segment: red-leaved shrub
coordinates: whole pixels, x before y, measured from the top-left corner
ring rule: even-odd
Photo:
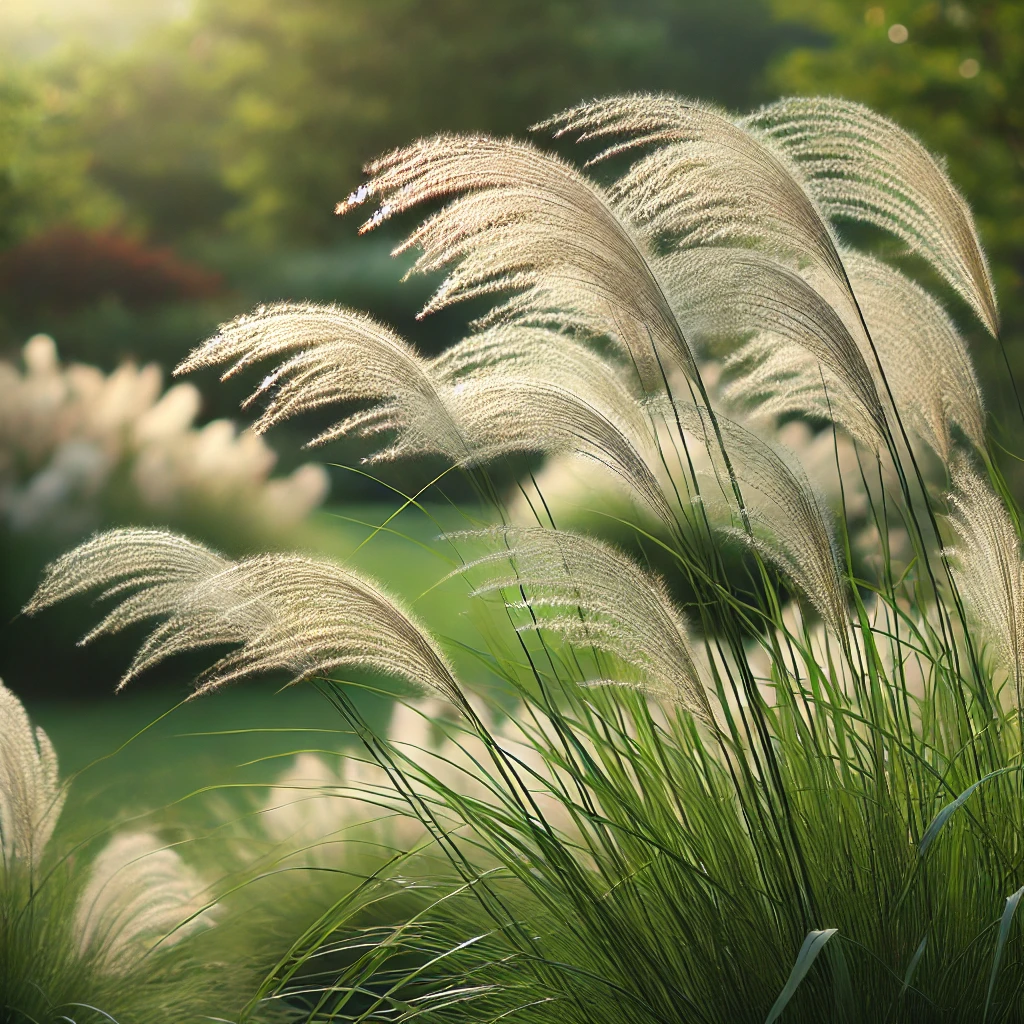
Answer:
[[[127,307],[136,309],[167,302],[210,298],[223,290],[222,275],[180,260],[169,247],[152,247],[128,237],[111,233],[94,233],[71,227],[58,227],[0,253],[0,303],[12,309],[23,312],[45,309],[66,313],[87,307],[105,298],[117,298]]]

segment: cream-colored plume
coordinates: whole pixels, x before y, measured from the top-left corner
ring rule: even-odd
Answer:
[[[767,534],[730,531],[757,549],[769,561],[775,564],[801,589],[843,645],[848,645],[849,633],[845,586],[833,534],[828,502],[814,489],[797,460],[789,453],[771,445],[734,421],[718,416],[718,420],[725,447],[731,459],[742,490],[746,515],[753,525],[763,527]],[[684,427],[703,443],[715,469],[724,500],[738,513],[733,490],[725,484],[726,475],[719,448],[715,444],[706,410],[677,403],[676,411]]]
[[[198,680],[197,694],[240,678],[283,669],[296,681],[343,667],[366,668],[398,676],[461,704],[461,693],[446,658],[427,631],[374,583],[333,563],[293,555],[269,554],[233,562],[186,538],[160,530],[119,529],[96,536],[52,563],[26,611],[30,614],[74,594],[102,587],[106,596],[127,595],[82,642],[151,618],[163,619],[142,645],[120,685],[174,653],[230,642],[242,646],[216,661]]]
[[[954,463],[952,478],[954,489],[948,497],[950,508],[949,520],[958,542],[943,553],[949,558],[956,585],[968,610],[993,648],[999,663],[1009,674],[1014,683],[1019,707],[1024,689],[1024,566],[1021,559],[1020,537],[1004,504],[987,483],[962,457]]]
[[[649,387],[656,389],[663,378],[662,364],[678,364],[693,380],[697,373],[691,352],[651,266],[648,239],[620,214],[607,193],[569,164],[526,143],[475,136],[444,135],[423,140],[382,157],[367,167],[372,179],[337,207],[341,213],[371,197],[380,198],[380,208],[362,228],[368,231],[387,218],[417,204],[448,197],[458,197],[426,220],[398,250],[421,249],[414,271],[429,272],[452,267],[424,314],[473,296],[513,291],[517,295],[494,314],[508,319],[594,333],[618,341]]]
[[[559,135],[576,132],[581,140],[626,137],[606,150],[598,159],[655,143],[659,147],[639,159],[610,192],[628,214],[654,234],[672,236],[685,246],[757,243],[759,247],[778,256],[810,260],[828,270],[839,283],[844,277],[832,229],[808,190],[800,169],[769,137],[707,104],[667,95],[636,94],[589,102],[568,110],[538,127],[555,127]]]
[[[810,191],[830,216],[866,221],[891,232],[924,257],[957,290],[992,334],[998,334],[999,318],[990,273],[968,205],[937,160],[915,138],[892,121],[862,105],[833,97],[787,98],[751,114],[741,124],[764,133],[799,166]]]
[[[40,727],[33,727],[20,700],[0,682],[0,850],[4,870],[12,870],[17,861],[32,867],[38,865],[61,812],[66,794],[59,782],[57,757],[48,736]]]
[[[544,628],[561,634],[570,644],[607,651],[638,672],[638,680],[611,679],[597,681],[640,686],[653,695],[674,700],[705,721],[713,720],[707,695],[691,649],[687,625],[661,579],[642,569],[633,559],[602,541],[569,531],[537,529],[501,528],[483,533],[463,536],[485,536],[501,548],[467,563],[466,570],[482,567],[500,571],[475,588],[478,595],[506,589],[526,591],[525,604],[537,617],[521,629]],[[524,607],[523,601],[511,599],[511,606]]]
[[[126,361],[107,376],[94,366],[61,363],[53,338],[37,334],[22,347],[24,369],[0,360],[0,520],[16,531],[44,529],[81,534],[101,518],[101,507],[116,482],[118,502],[127,499],[146,515],[155,512],[161,520],[195,508],[216,513],[265,534],[276,534],[297,524],[326,498],[329,480],[323,466],[307,462],[287,477],[270,477],[277,455],[260,437],[222,418],[194,427],[202,400],[193,384],[179,384],[161,394],[161,373],[154,364],[139,368]]]
[[[128,975],[142,957],[155,948],[167,948],[215,921],[207,882],[178,855],[150,833],[120,833],[110,840],[93,862],[89,879],[79,898],[74,923],[80,954],[98,960],[107,972]]]
[[[646,462],[657,441],[623,370],[568,336],[545,329],[518,325],[498,325],[468,338],[434,360],[425,359],[392,332],[363,315],[334,306],[280,304],[223,326],[219,335],[195,351],[178,370],[231,362],[227,376],[265,357],[293,354],[265,378],[253,397],[280,384],[256,426],[260,429],[304,410],[335,402],[368,401],[377,403],[344,418],[314,440],[317,444],[355,431],[363,435],[394,434],[393,442],[373,455],[375,461],[427,454],[440,454],[456,465],[474,466],[514,452],[576,453],[599,461],[628,482],[640,499],[664,521],[672,522],[672,511]]]
[[[865,441],[873,447],[884,446],[887,428],[884,410],[870,365],[856,339],[863,335],[858,325],[848,326],[840,312],[804,278],[751,249],[702,247],[680,251],[662,260],[665,276],[675,283],[679,312],[691,338],[740,337],[754,333],[754,339],[732,357],[733,364],[746,365],[758,390],[773,381],[776,394],[792,403],[791,384],[816,385],[820,395],[823,375],[830,382],[829,395],[836,396],[848,418],[852,418]],[[790,382],[787,359],[805,367],[805,376],[818,380]]]
[[[861,253],[843,252],[846,266],[896,405],[911,427],[947,465],[953,451],[952,424],[959,426],[968,440],[981,451],[985,448],[985,417],[982,395],[966,345],[951,318],[936,299],[896,269]]]
[[[733,376],[724,397],[750,407],[761,419],[797,412],[838,423],[867,448],[877,449],[882,441],[879,395],[886,396],[882,404],[891,409],[889,394],[905,424],[925,441],[946,464],[952,456],[954,424],[976,448],[985,448],[985,420],[981,393],[966,346],[952,320],[936,300],[899,271],[871,257],[849,250],[840,251],[871,338],[869,342],[858,317],[846,309],[840,290],[821,272],[806,267],[807,287],[829,313],[823,316],[808,303],[789,305],[796,318],[812,315],[817,325],[839,319],[844,333],[854,347],[852,353],[839,352],[833,357],[768,321],[758,325],[761,330],[726,359]],[[858,374],[866,374],[869,380],[861,386]]]

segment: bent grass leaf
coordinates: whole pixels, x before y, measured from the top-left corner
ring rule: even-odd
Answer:
[[[766,1017],[765,1024],[771,1024],[779,1018],[805,977],[813,963],[825,945],[837,932],[836,928],[809,931],[802,945],[788,979],[779,996]]]
[[[989,982],[984,1012],[982,1020],[983,1024],[988,1020],[989,1012],[996,983],[1014,915],[1021,900],[1024,895],[1024,887],[1022,887],[1007,898],[999,929],[993,960],[993,964]]]
[[[911,959],[904,977],[900,992],[901,1000],[911,986],[913,977],[927,946],[928,937],[927,933],[922,939]]]
[[[955,799],[941,809],[929,826],[921,840],[918,850],[919,856],[923,857],[934,840],[950,818],[970,797],[977,788],[987,781],[995,777],[1013,771],[1020,771],[1019,766],[1010,766],[989,773],[974,783],[965,790]]]

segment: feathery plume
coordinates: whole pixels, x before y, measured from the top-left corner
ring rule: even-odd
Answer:
[[[819,392],[823,372],[829,376],[831,397],[838,397],[844,409],[849,409],[863,439],[875,448],[885,444],[886,419],[873,374],[855,338],[862,335],[858,326],[849,327],[838,311],[807,280],[753,250],[700,247],[679,251],[663,259],[664,276],[677,284],[680,315],[692,339],[755,332],[755,342],[742,348],[740,359],[756,368],[768,361],[772,374],[784,382],[789,374],[783,374],[796,348],[807,354],[803,362],[817,372]]]
[[[908,423],[948,465],[953,443],[950,428],[955,423],[978,450],[985,449],[985,416],[981,391],[965,343],[951,319],[936,299],[894,268],[865,255],[848,251],[843,258],[898,410],[908,416]]]
[[[474,296],[504,292],[517,293],[490,317],[577,329],[609,337],[622,346],[650,389],[659,387],[662,379],[661,362],[677,363],[692,380],[698,377],[692,354],[651,266],[648,240],[619,212],[606,192],[567,163],[528,144],[479,136],[441,135],[391,152],[368,166],[371,180],[336,208],[342,213],[372,197],[379,197],[382,205],[360,230],[370,230],[395,213],[437,198],[457,197],[423,223],[395,252],[416,248],[422,250],[412,272],[430,272],[455,265],[421,316]]]
[[[128,974],[142,957],[155,947],[166,948],[214,922],[215,913],[207,896],[208,887],[201,876],[186,864],[177,852],[164,846],[150,833],[122,833],[114,837],[93,861],[90,877],[77,903],[74,923],[81,955],[96,958],[109,973]]]
[[[1020,538],[1002,501],[969,463],[962,457],[954,461],[952,473],[953,490],[948,496],[950,510],[949,521],[959,543],[945,550],[958,589],[967,607],[993,646],[999,663],[1008,671],[1014,681],[1018,706],[1023,708],[1024,676],[1024,566],[1021,561]]]
[[[465,569],[509,563],[511,570],[491,577],[474,589],[475,596],[521,586],[528,593],[524,604],[536,614],[536,619],[520,629],[544,628],[558,633],[571,644],[604,650],[638,671],[641,688],[659,697],[674,700],[707,723],[714,719],[691,647],[685,619],[674,603],[661,579],[643,570],[633,559],[602,541],[564,530],[500,528],[482,533],[461,535],[500,539],[505,547],[468,562]],[[622,680],[598,680],[602,683],[624,684]]]
[[[178,369],[190,369],[233,361],[228,376],[260,359],[300,350],[270,373],[255,395],[271,382],[282,386],[256,425],[257,430],[307,409],[342,400],[377,402],[341,420],[313,441],[318,444],[354,431],[367,437],[390,431],[396,438],[372,456],[373,462],[426,454],[440,454],[461,467],[480,464],[515,452],[576,453],[599,461],[621,476],[663,521],[672,522],[672,511],[645,460],[656,443],[644,412],[621,370],[570,337],[539,328],[499,325],[470,337],[434,360],[425,359],[396,335],[366,317],[335,306],[281,304],[223,326],[220,334],[190,356]]]
[[[807,188],[799,167],[766,135],[707,104],[667,95],[634,94],[584,103],[543,122],[538,128],[556,128],[556,134],[578,133],[579,141],[625,136],[594,159],[598,160],[655,143],[658,148],[639,159],[611,190],[612,197],[635,220],[654,235],[673,237],[685,246],[755,243],[777,256],[814,261],[842,283],[844,276],[833,231]]]
[[[891,232],[926,259],[967,302],[993,336],[999,332],[998,311],[990,273],[968,205],[939,163],[916,138],[887,118],[859,104],[835,97],[787,98],[758,110],[740,123],[766,135],[799,166],[813,195],[828,215],[865,221]]]
[[[723,393],[728,399],[753,405],[761,418],[798,412],[842,424],[860,443],[875,450],[881,441],[879,422],[883,405],[878,396],[891,396],[901,417],[948,464],[953,446],[951,427],[956,423],[975,447],[985,447],[985,426],[982,396],[965,343],[950,318],[936,300],[899,271],[871,257],[849,250],[840,250],[874,347],[873,356],[859,319],[846,310],[836,286],[826,275],[809,267],[802,271],[827,314],[814,313],[819,325],[835,322],[854,348],[831,357],[768,323],[725,361],[727,368],[738,372]],[[849,385],[853,367],[867,375],[869,383],[858,391]],[[868,387],[874,404],[866,404],[863,394]],[[883,384],[879,364],[886,377]]]
[[[238,432],[228,420],[214,420],[200,428],[192,426],[201,404],[199,392],[192,384],[180,384],[161,394],[161,375],[155,364],[140,368],[124,362],[107,377],[98,368],[76,363],[62,365],[53,338],[36,334],[23,348],[24,369],[0,361],[0,390],[4,397],[0,414],[0,515],[15,531],[49,529],[82,534],[100,515],[101,498],[124,469],[131,486],[119,496],[139,505],[144,515],[157,508],[161,520],[193,507],[223,513],[261,534],[278,532],[300,521],[325,498],[329,482],[323,466],[306,463],[287,478],[268,478],[277,459],[273,450],[251,431]]]
[[[365,668],[404,678],[417,685],[436,690],[461,707],[462,696],[446,658],[422,627],[373,582],[334,564],[294,555],[269,554],[232,562],[189,539],[160,530],[120,529],[98,535],[51,564],[25,611],[30,614],[78,592],[103,587],[105,596],[128,594],[82,642],[153,617],[163,619],[141,646],[118,688],[173,653],[230,642],[242,646],[218,660],[198,679],[196,695],[241,678],[277,669],[290,672],[294,682],[344,666]]]
[[[848,621],[845,589],[831,526],[831,517],[826,501],[811,485],[802,468],[790,454],[774,447],[734,421],[719,416],[718,420],[726,449],[733,461],[748,505],[745,510],[752,524],[764,527],[767,537],[751,536],[744,531],[731,531],[783,571],[806,595],[828,626],[845,646],[848,642]],[[720,484],[724,474],[719,450],[714,443],[706,410],[693,405],[677,403],[677,411],[684,428],[695,435],[704,445],[713,462]],[[734,503],[733,492],[722,484],[722,492],[730,504]]]
[[[722,389],[722,397],[732,405],[743,407],[749,414],[766,423],[794,413],[836,424],[846,430],[851,437],[870,450],[877,450],[879,443],[877,423],[843,385],[843,381],[796,343],[784,341],[773,335],[758,333],[725,360],[724,367],[732,379]]]
[[[468,455],[468,443],[460,437],[429,374],[429,362],[394,332],[365,314],[334,305],[286,302],[260,308],[221,326],[217,335],[194,350],[174,369],[176,374],[231,363],[222,376],[224,380],[267,358],[285,358],[262,381],[245,404],[269,397],[266,408],[253,426],[260,434],[279,422],[305,411],[340,402],[381,401],[416,410],[429,419],[439,447],[460,453],[460,460]],[[310,443],[320,444],[344,435],[363,424],[363,415],[358,412],[338,422]]]
[[[21,701],[0,680],[0,849],[4,870],[11,870],[16,860],[33,867],[39,863],[62,809],[66,794],[59,783],[57,756],[48,737],[40,727],[33,728]]]

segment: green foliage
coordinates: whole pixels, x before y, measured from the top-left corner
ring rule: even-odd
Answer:
[[[322,242],[338,235],[327,214],[369,157],[414,135],[440,129],[484,128],[499,133],[511,131],[580,95],[620,88],[694,90],[732,104],[747,102],[768,56],[805,32],[773,26],[763,0],[676,4],[660,0],[565,0],[555,3],[527,0],[496,4],[449,0],[426,7],[404,0],[309,0],[284,5],[263,0],[202,0],[188,16],[153,32],[122,52],[58,48],[45,57],[47,76],[73,114],[75,144],[90,156],[89,177],[120,198],[130,222],[168,240],[217,233],[224,225],[266,242]]]
[[[779,17],[812,27],[828,39],[827,45],[793,50],[777,61],[768,76],[771,87],[785,93],[819,92],[842,96],[868,104],[914,131],[929,148],[947,158],[950,172],[970,200],[992,261],[997,288],[1003,300],[1003,335],[1015,354],[1024,338],[1021,243],[1024,233],[1024,115],[1018,99],[1024,86],[1024,9],[1020,4],[989,0],[966,3],[892,0],[877,5],[859,0],[774,0]],[[997,352],[981,350],[978,357],[984,375],[995,387],[1006,370]]]
[[[0,76],[0,247],[7,247],[57,224],[73,223],[88,227],[105,225],[119,211],[118,201],[89,176],[90,148],[79,142],[66,105],[67,98],[57,85],[42,75],[8,67]]]
[[[402,1019],[489,1021],[503,1013],[518,1021],[722,1021],[806,1020],[976,1021],[987,1002],[989,1021],[1017,1021],[1024,976],[1004,958],[1004,944],[1020,949],[1019,931],[1011,931],[1020,831],[1020,765],[1019,736],[1013,717],[997,721],[966,750],[953,736],[924,735],[897,701],[899,681],[879,674],[863,701],[837,695],[800,638],[792,637],[795,658],[806,684],[761,690],[762,707],[748,715],[769,728],[773,739],[759,770],[726,739],[706,740],[680,715],[663,718],[638,698],[571,687],[576,671],[548,647],[490,652],[525,702],[513,714],[532,760],[477,720],[466,727],[462,737],[491,793],[481,801],[453,783],[429,760],[376,739],[338,688],[329,695],[383,764],[391,764],[421,798],[413,803],[425,821],[455,817],[462,829],[436,828],[436,843],[448,849],[464,880],[431,897],[418,915],[372,937],[341,920],[326,931],[335,950],[368,948],[366,956],[318,988],[280,976],[275,990],[317,1008],[309,1020],[348,1010],[359,993],[379,992],[353,1019],[381,1021],[390,1005]],[[942,817],[977,773],[1002,764],[973,809]],[[960,716],[937,689],[930,717],[937,728]],[[296,950],[300,963],[325,948],[322,934]],[[386,902],[387,886],[378,881],[367,895]]]

